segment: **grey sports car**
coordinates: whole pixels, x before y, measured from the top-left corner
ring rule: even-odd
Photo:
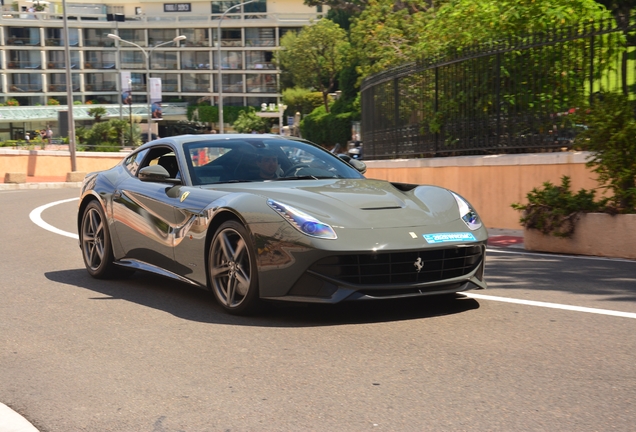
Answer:
[[[89,174],[83,182],[78,212],[79,241],[86,268],[93,277],[105,278],[141,269],[210,290],[225,310],[238,314],[252,313],[263,300],[334,303],[346,300],[384,299],[460,292],[475,288],[485,288],[484,267],[487,233],[473,207],[460,195],[439,187],[366,179],[364,162],[333,154],[307,141],[270,135],[188,135],[158,139],[138,148],[112,169]]]

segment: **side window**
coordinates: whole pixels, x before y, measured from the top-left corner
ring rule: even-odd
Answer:
[[[131,155],[125,160],[124,164],[125,168],[129,171],[132,176],[136,176],[142,162],[144,158],[148,151],[147,149],[142,151],[138,152]]]
[[[157,165],[163,166],[168,172],[171,178],[180,178],[180,172],[176,156],[172,149],[168,147],[154,147],[148,151],[143,163],[139,166],[142,168],[146,166]]]

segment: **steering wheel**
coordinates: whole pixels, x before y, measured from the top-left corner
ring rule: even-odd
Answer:
[[[310,165],[306,163],[299,163],[293,165],[289,168],[283,173],[283,177],[287,177],[291,175],[292,174],[296,174],[296,173],[300,168],[309,167]]]

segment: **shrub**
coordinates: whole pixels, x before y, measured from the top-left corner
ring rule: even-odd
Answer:
[[[571,183],[569,176],[563,176],[560,187],[544,181],[543,188],[535,188],[527,194],[528,204],[515,203],[511,205],[513,209],[521,211],[520,223],[526,228],[539,230],[544,234],[559,237],[571,237],[574,232],[576,222],[581,214],[606,210],[607,199],[595,202],[595,191],[582,189],[574,195],[570,189]]]
[[[339,143],[343,144],[348,142],[351,138],[351,125],[352,121],[357,120],[359,115],[355,112],[348,112],[336,113],[334,109],[328,114],[323,106],[320,106],[302,120],[300,126],[303,137],[313,142],[329,147]]]
[[[11,98],[6,101],[6,106],[18,106],[20,105],[18,101],[14,98]]]
[[[49,106],[53,106],[60,105],[60,102],[57,100],[53,98],[49,98],[47,101],[47,105]]]

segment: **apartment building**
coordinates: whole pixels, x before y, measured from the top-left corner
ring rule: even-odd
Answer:
[[[67,86],[71,84],[75,117],[80,124],[86,117],[87,104],[101,104],[107,107],[109,115],[129,115],[129,108],[144,119],[147,114],[146,85],[149,77],[161,78],[165,121],[184,119],[187,104],[217,103],[221,84],[224,106],[255,106],[280,102],[279,72],[273,62],[273,56],[285,32],[298,30],[323,16],[322,7],[306,7],[301,0],[259,0],[228,10],[242,2],[238,0],[191,0],[187,2],[164,2],[153,0],[110,0],[103,3],[86,0],[66,1],[69,32],[68,42],[63,27],[62,1],[17,0],[11,4],[4,0],[0,37],[0,100],[5,106],[0,108],[0,139],[19,139],[25,130],[35,130],[49,123],[56,127],[58,110],[67,110]],[[121,72],[130,72],[133,105],[121,107]],[[70,51],[71,82],[66,79],[66,44]],[[111,38],[108,34],[114,34],[136,46]],[[184,40],[170,42],[178,36],[185,36]]]

